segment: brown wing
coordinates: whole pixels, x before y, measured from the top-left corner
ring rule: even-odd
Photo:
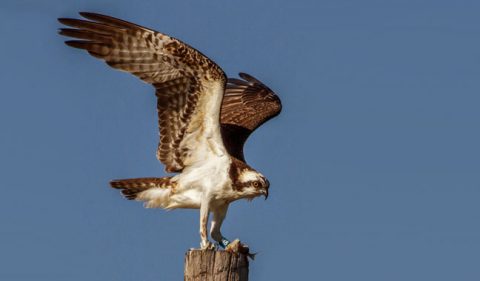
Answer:
[[[228,79],[227,86],[221,108],[221,128],[223,141],[228,152],[233,156],[240,160],[245,161],[243,153],[243,147],[246,140],[253,131],[265,122],[279,114],[282,108],[280,99],[276,94],[261,82],[255,78],[245,73],[238,74],[243,80],[232,78]]]
[[[157,158],[166,165],[166,171],[180,171],[193,160],[195,154],[192,150],[206,139],[205,134],[218,135],[217,139],[213,138],[217,147],[223,148],[219,126],[219,113],[226,80],[224,72],[213,62],[201,53],[179,40],[141,26],[108,16],[83,12],[79,14],[90,21],[76,19],[60,18],[60,22],[73,28],[61,28],[59,34],[80,39],[64,42],[70,46],[86,50],[92,55],[103,60],[111,67],[128,72],[153,85],[156,90],[160,132],[160,140],[157,152]]]

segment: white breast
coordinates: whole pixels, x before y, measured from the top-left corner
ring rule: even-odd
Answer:
[[[203,161],[199,162],[194,165],[187,168],[180,174],[174,177],[177,185],[170,198],[170,203],[167,208],[200,208],[201,200],[213,200],[222,196],[226,191],[232,189],[228,171],[231,162],[230,157],[225,154],[221,156],[211,157],[210,156],[209,161]]]

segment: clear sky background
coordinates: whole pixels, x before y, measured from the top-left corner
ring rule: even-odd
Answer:
[[[239,237],[260,253],[250,267],[252,280],[394,281],[399,280],[480,280],[480,1],[449,1],[321,0],[301,1],[183,1],[4,1],[0,1],[0,131],[0,280],[156,281],[161,280],[183,280],[183,259],[186,249],[199,246],[198,211],[178,210],[169,212],[143,209],[141,203],[126,201],[108,185],[109,179],[166,175],[155,156],[158,137],[155,102],[152,88],[132,76],[113,70],[84,52],[64,46],[56,17],[77,17],[77,11],[100,12],[141,24],[184,40],[216,61],[230,77],[243,70],[258,77],[278,93],[284,104],[282,115],[260,128],[246,145],[246,157],[251,165],[266,175],[271,183],[271,196],[268,201],[236,202],[231,207],[222,231],[231,239]]]

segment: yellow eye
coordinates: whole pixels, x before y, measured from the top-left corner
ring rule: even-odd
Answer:
[[[259,185],[259,183],[255,181],[254,184],[253,182],[254,187],[258,187]]]

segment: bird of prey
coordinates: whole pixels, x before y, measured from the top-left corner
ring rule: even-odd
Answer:
[[[263,194],[267,199],[269,192],[269,182],[266,177],[248,165],[243,154],[243,146],[250,134],[263,123],[280,113],[281,105],[279,97],[259,80],[245,73],[240,73],[240,79],[228,79],[220,67],[200,52],[179,40],[156,31],[119,19],[95,13],[81,12],[82,19],[60,18],[59,22],[70,27],[60,29],[59,34],[76,39],[64,42],[69,46],[85,50],[91,55],[104,61],[111,67],[131,73],[154,87],[157,103],[160,138],[156,156],[165,166],[167,172],[177,174],[167,177],[156,177],[113,180],[109,184],[114,188],[119,189],[127,199],[144,201],[144,207],[169,209],[184,208],[200,209],[200,249],[211,249],[216,246],[208,239],[207,228],[209,213],[214,214],[211,222],[210,235],[221,247],[229,249],[230,241],[222,236],[220,229],[230,203],[239,199],[252,199]]]

